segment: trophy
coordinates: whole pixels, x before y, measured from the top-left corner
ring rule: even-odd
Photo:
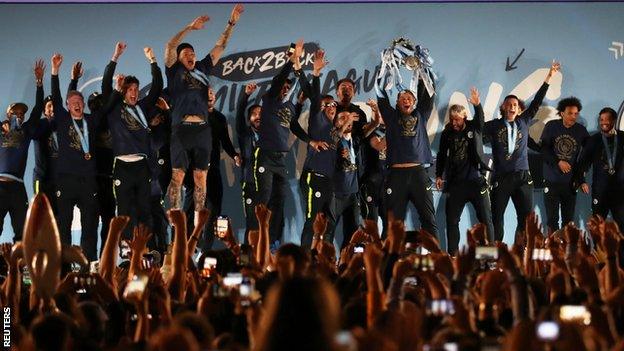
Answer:
[[[381,67],[377,80],[379,84],[387,75],[387,79],[384,88],[385,91],[390,91],[395,87],[398,92],[410,89],[418,97],[418,81],[422,80],[429,96],[435,95],[435,90],[433,82],[436,78],[432,68],[433,60],[429,54],[429,50],[419,45],[414,44],[410,39],[400,37],[393,40],[390,46],[381,52]],[[401,68],[412,72],[412,76],[408,88],[403,83]]]

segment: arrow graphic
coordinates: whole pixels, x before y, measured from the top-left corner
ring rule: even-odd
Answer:
[[[511,64],[510,65],[509,58],[507,56],[505,72],[506,71],[510,71],[517,68],[518,67],[514,66],[523,53],[524,53],[525,49],[523,48],[516,58],[515,58]]]
[[[612,47],[609,48],[609,51],[612,51],[614,54],[616,60],[617,60],[621,57],[624,56],[624,43],[620,42],[612,42]]]

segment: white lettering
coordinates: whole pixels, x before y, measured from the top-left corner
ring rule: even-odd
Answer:
[[[223,70],[222,75],[225,76],[229,75],[233,70],[232,65],[232,60],[228,60],[224,62],[223,63]]]
[[[259,70],[260,72],[264,72],[272,68],[270,64],[272,59],[275,57],[275,54],[271,51],[267,52],[262,56],[263,61],[264,59],[265,61],[262,65]]]
[[[279,53],[275,55],[275,68],[279,68],[283,66],[286,62],[285,57],[285,53],[283,52],[279,52]]]
[[[253,65],[254,61],[254,59],[250,57],[249,57],[245,60],[244,71],[246,74],[250,74],[252,73],[254,69]]]

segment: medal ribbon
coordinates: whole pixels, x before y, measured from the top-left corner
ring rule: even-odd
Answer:
[[[606,136],[603,134],[601,135],[607,158],[610,173],[611,172],[613,172],[616,158],[617,154],[618,142],[617,133],[614,137],[613,153],[611,150],[610,151],[608,144]]]
[[[125,105],[125,110],[138,122],[147,130],[148,126],[146,119],[142,110],[138,105],[133,106]],[[136,113],[135,111],[136,108]]]
[[[80,141],[82,149],[86,155],[87,154],[89,153],[89,134],[87,121],[84,117],[82,118],[83,124],[83,129],[82,133],[76,122],[74,118],[71,118],[74,127],[79,136]]]
[[[210,85],[209,84],[209,80],[207,76],[202,72],[196,69],[194,69],[188,72],[194,77],[194,78],[198,80],[206,86]]]

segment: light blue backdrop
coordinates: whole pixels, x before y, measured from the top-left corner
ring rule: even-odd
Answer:
[[[624,62],[619,49],[609,50],[614,42],[624,42],[624,3],[526,3],[518,4],[451,3],[445,4],[263,4],[247,5],[224,55],[286,45],[300,38],[317,43],[326,50],[330,69],[335,69],[340,79],[353,67],[357,77],[363,77],[365,69],[372,73],[379,62],[379,53],[394,37],[405,36],[429,48],[439,77],[436,108],[429,124],[429,133],[436,153],[449,102],[466,102],[457,92],[467,93],[470,86],[476,86],[481,92],[489,120],[504,95],[515,90],[523,98],[533,94],[545,74],[544,70],[553,58],[563,62],[562,76],[557,77],[544,105],[556,106],[557,98],[572,95],[578,96],[584,104],[581,121],[591,131],[596,130],[596,113],[604,106],[619,108],[622,101]],[[95,82],[82,89],[87,94],[99,89],[99,80],[117,40],[127,41],[128,47],[118,66],[118,72],[134,74],[144,83],[149,80],[148,66],[142,52],[143,46],[153,46],[162,68],[162,55],[166,41],[196,16],[206,13],[212,18],[204,30],[192,33],[186,38],[202,56],[211,49],[227,21],[232,5],[204,4],[109,4],[98,5],[76,4],[19,5],[3,4],[0,8],[0,47],[3,51],[0,60],[0,106],[7,106],[10,102],[23,101],[32,107],[35,93],[32,64],[39,56],[47,61],[56,50],[65,56],[60,84],[67,86],[71,64],[78,59],[84,63],[85,73],[78,87],[91,80]],[[292,147],[290,192],[286,201],[286,240],[298,242],[301,228],[302,209],[296,177],[295,159],[303,160],[302,148],[297,143]],[[236,228],[243,225],[238,172],[228,159],[222,166],[225,189],[223,213],[233,216]],[[515,225],[515,213],[510,203],[506,216],[506,241],[510,243]],[[444,234],[444,200],[436,193],[439,227]],[[590,198],[580,194],[578,213],[584,218],[588,212]],[[508,56],[512,61],[524,47],[525,51],[516,64],[517,69],[507,72],[504,65]],[[31,149],[26,176],[27,191],[31,194],[33,159]],[[473,210],[465,210],[460,229],[464,231],[474,219]],[[364,101],[374,93],[360,86],[355,100]],[[553,117],[552,108],[543,107],[538,118],[542,121]],[[10,228],[7,217],[0,241],[8,241]],[[234,117],[227,102],[222,108],[232,126]],[[540,212],[543,207],[541,191],[536,189],[536,206]],[[539,124],[532,131],[533,137],[539,137]],[[49,93],[49,79],[46,78],[46,93]]]

